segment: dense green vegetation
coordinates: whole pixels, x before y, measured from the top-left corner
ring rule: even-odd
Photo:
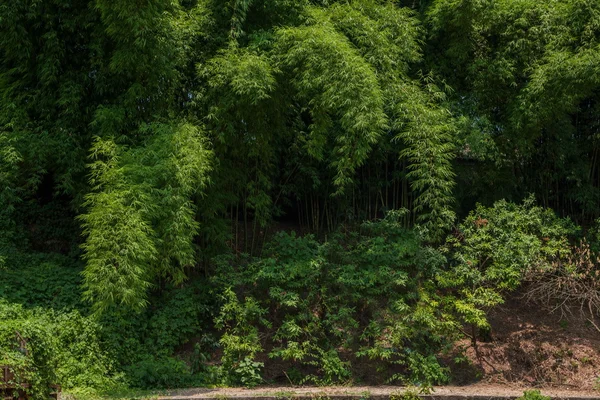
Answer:
[[[283,383],[390,382],[424,385],[447,382],[451,377],[447,356],[458,338],[476,338],[488,329],[487,312],[528,281],[536,282],[530,298],[548,303],[572,301],[587,305],[592,322],[600,311],[600,304],[553,288],[565,279],[597,290],[600,202],[600,2],[587,0],[343,0],[89,0],[0,0],[0,365],[12,365],[17,386],[30,381],[32,396],[42,399],[54,382],[78,396],[96,396],[111,390],[202,385],[256,385],[268,380]],[[28,339],[28,356],[17,346],[16,333]],[[265,373],[271,364],[281,374]]]

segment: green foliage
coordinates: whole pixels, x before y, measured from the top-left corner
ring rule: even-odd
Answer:
[[[32,385],[28,390],[35,399],[47,398],[50,389],[49,384],[59,384],[66,390],[90,394],[94,394],[115,388],[124,381],[117,372],[116,367],[101,346],[100,325],[76,311],[66,312],[56,312],[39,308],[26,309],[16,304],[0,300],[0,318],[3,322],[0,328],[0,364],[9,365],[13,368],[16,383],[28,383]],[[27,355],[20,351],[17,333],[28,342],[25,347]]]
[[[81,216],[87,241],[83,244],[87,266],[84,272],[86,296],[100,312],[115,303],[127,305],[140,311],[146,304],[146,293],[155,277],[170,277],[176,283],[182,282],[185,276],[183,269],[194,265],[195,253],[192,241],[198,230],[198,224],[195,218],[195,207],[189,198],[204,187],[210,167],[211,155],[198,129],[192,125],[186,124],[175,128],[162,125],[148,126],[143,130],[155,135],[145,148],[125,150],[111,140],[98,139],[93,149],[92,180],[95,191],[87,196],[85,205],[90,212]]]
[[[456,129],[448,111],[437,104],[445,99],[445,95],[429,80],[426,87],[428,93],[417,87],[413,86],[406,87],[405,90],[413,93],[403,110],[409,117],[406,130],[398,135],[408,146],[399,154],[410,162],[407,176],[412,182],[413,189],[419,193],[415,200],[415,211],[419,212],[418,222],[422,224],[428,239],[432,241],[438,241],[455,222],[455,214],[453,210],[453,202],[454,174],[451,163],[454,157],[453,135]]]
[[[577,233],[578,228],[569,220],[557,217],[554,211],[534,205],[533,199],[529,198],[521,205],[500,201],[489,207],[479,206],[457,227],[457,232],[448,238],[448,244],[453,252],[453,259],[457,266],[454,270],[465,272],[458,276],[461,285],[476,287],[492,286],[502,290],[514,290],[520,283],[527,270],[543,267],[555,256],[568,251],[568,237]]]
[[[102,315],[99,321],[102,325],[102,337],[105,349],[110,352],[111,356],[126,374],[129,384],[142,389],[165,387],[169,388],[211,383],[207,381],[213,371],[199,366],[197,361],[185,355],[175,356],[177,351],[188,344],[192,339],[200,336],[211,321],[211,296],[206,287],[196,284],[178,288],[172,287],[168,288],[161,294],[154,293],[150,298],[151,306],[139,314],[131,310],[113,307]],[[211,347],[200,350],[213,351]],[[201,356],[195,352],[194,356]]]
[[[239,377],[241,384],[247,387],[253,387],[263,382],[263,380],[260,374],[260,369],[264,367],[264,363],[254,361],[250,358],[247,357],[240,361],[234,371],[237,376]]]
[[[395,394],[390,396],[391,400],[415,400],[420,399],[419,392],[419,391],[411,387],[406,390],[400,394]]]
[[[129,382],[133,387],[144,388],[160,388],[158,389],[168,388],[189,387],[196,386],[203,383],[198,376],[193,376],[188,365],[181,360],[172,357],[162,356],[157,357],[147,354],[142,359],[126,368],[127,375]]]
[[[12,303],[26,304],[30,306],[72,310],[76,308],[83,308],[81,302],[81,267],[68,258],[57,254],[49,255],[39,253],[23,254],[19,252],[14,252],[5,258],[5,267],[0,269],[0,298]]]
[[[118,167],[118,157],[117,148],[114,143],[99,142],[96,150],[99,155],[110,157],[108,162],[98,161],[94,168],[98,174],[96,178],[104,191],[87,196],[90,213],[82,217],[84,232],[88,238],[83,247],[87,264],[85,276],[87,288],[86,293],[87,298],[104,307],[116,302],[127,304],[139,309],[145,305],[145,293],[149,286],[149,264],[155,260],[158,255],[151,237],[151,227],[144,219],[140,209],[143,204],[150,203],[149,198],[141,198],[144,194],[137,194],[135,188],[128,187],[124,182],[123,170]]]
[[[38,398],[51,380],[95,394],[110,375],[137,387],[169,387],[198,384],[258,385],[271,359],[288,363],[296,381],[328,384],[353,381],[356,362],[377,363],[386,379],[425,386],[447,380],[448,370],[437,359],[466,328],[489,329],[486,313],[526,279],[554,276],[574,278],[595,273],[600,195],[600,3],[588,0],[423,0],[419,1],[203,0],[160,1],[97,0],[89,2],[11,0],[0,3],[0,311],[11,315],[0,344],[22,377],[32,380]],[[32,359],[21,358],[10,345],[12,331],[22,324],[32,339]],[[586,227],[590,249],[571,247],[580,230],[567,217]],[[210,365],[215,346],[220,346],[222,365]]]
[[[0,221],[3,227],[0,239],[0,248],[7,246],[10,242],[11,236],[11,232],[14,228],[11,216],[14,210],[14,204],[18,199],[18,189],[15,185],[14,182],[18,169],[18,163],[22,158],[11,142],[15,141],[15,138],[8,135],[0,128],[0,186],[2,189],[0,192],[0,204],[2,211],[0,211]]]
[[[436,85],[431,76],[421,80],[411,79],[407,76],[410,63],[420,61],[421,57],[418,39],[422,31],[410,11],[387,4],[376,5],[371,1],[358,1],[343,5],[337,3],[331,7],[331,18],[376,70],[384,99],[386,113],[389,119],[388,128],[404,146],[398,155],[409,163],[407,177],[417,195],[414,202],[414,210],[419,213],[419,221],[424,225],[428,238],[434,241],[440,239],[443,233],[452,226],[454,219],[452,190],[454,186],[454,175],[451,163],[454,158],[454,145],[456,128],[450,112],[445,107],[445,95]]]
[[[378,183],[383,210],[406,206],[416,213],[434,242],[453,222],[452,199],[453,122],[438,88],[412,76],[412,69],[421,59],[420,42],[423,31],[414,13],[392,3],[369,0],[325,3],[278,1],[177,2],[151,1],[144,7],[133,7],[130,3],[98,1],[91,6],[70,7],[61,2],[31,7],[23,0],[3,5],[0,76],[0,142],[3,150],[0,165],[2,221],[8,228],[1,243],[19,242],[15,232],[27,233],[29,220],[13,217],[14,209],[65,207],[80,222],[84,238],[84,295],[98,313],[117,303],[139,310],[147,305],[147,294],[159,278],[182,282],[191,267],[222,249],[229,238],[224,220],[235,221],[237,246],[240,242],[238,225],[243,220],[243,248],[255,253],[271,221],[297,200],[318,198],[306,216],[317,232],[327,218],[328,231],[353,216],[343,208],[355,199],[354,189],[362,169],[376,170],[380,161],[371,157],[375,148],[385,148],[385,156],[401,166],[402,199],[415,195],[413,200],[391,202],[383,197],[383,183]],[[281,177],[277,167],[297,159],[307,168],[294,166]],[[67,243],[78,245],[77,233],[70,233]],[[202,244],[207,254],[199,254],[195,244]],[[369,208],[380,200],[368,198]],[[198,220],[209,221],[210,227],[199,225]],[[293,184],[309,180],[311,185]]]
[[[480,328],[489,328],[484,311],[503,302],[503,294],[519,287],[529,272],[547,268],[558,254],[566,254],[569,250],[569,237],[576,234],[579,229],[570,220],[558,218],[553,211],[535,205],[531,197],[521,205],[500,201],[490,207],[478,206],[457,228],[454,234],[449,236],[445,250],[449,255],[450,267],[437,277],[438,284],[443,287],[457,288],[459,294],[448,303],[465,322]]]
[[[316,8],[310,10],[308,26],[281,29],[276,32],[276,52],[280,54],[278,62],[284,70],[290,69],[302,71],[293,78],[291,82],[297,91],[299,98],[311,105],[311,112],[314,122],[311,127],[312,135],[317,143],[323,141],[319,137],[326,133],[332,126],[331,116],[335,116],[343,133],[336,138],[336,144],[333,151],[339,158],[333,163],[338,171],[334,181],[337,186],[346,186],[357,165],[361,165],[366,158],[372,144],[376,142],[387,123],[383,107],[383,94],[378,84],[374,68],[363,59],[345,36],[337,32],[329,22],[325,13]]]
[[[231,217],[240,221],[240,213],[244,216],[244,231],[248,230],[248,214],[262,228],[281,211],[283,202],[310,201],[314,206],[305,215],[306,220],[317,232],[326,218],[329,231],[338,224],[339,217],[351,219],[347,203],[356,203],[356,186],[364,169],[377,171],[380,160],[371,155],[376,147],[385,148],[385,155],[412,172],[402,172],[404,199],[410,197],[407,178],[417,194],[415,202],[397,200],[390,206],[390,199],[384,199],[383,190],[387,183],[377,182],[384,210],[408,206],[418,213],[432,240],[436,240],[453,223],[452,201],[453,175],[451,161],[454,157],[454,124],[440,91],[432,82],[424,82],[409,75],[410,67],[421,59],[419,41],[422,31],[414,14],[391,3],[365,0],[308,6],[300,3],[292,10],[288,2],[258,3],[234,2],[231,6],[237,26],[241,20],[234,15],[244,9],[244,38],[239,37],[219,49],[215,56],[198,64],[198,73],[206,88],[200,91],[199,112],[206,114],[207,126],[215,139],[218,154],[228,154],[221,167],[224,171],[218,180],[222,182],[223,190],[232,191]],[[286,15],[279,23],[269,27],[263,25],[274,15]],[[284,174],[277,174],[277,162],[287,163]],[[252,253],[255,247],[245,245],[244,250]]]
[[[301,363],[313,372],[304,379],[320,384],[344,382],[351,378],[351,365],[347,358],[349,353],[403,366],[405,373],[389,377],[428,385],[445,380],[446,375],[435,357],[444,345],[446,335],[452,335],[453,322],[451,316],[440,313],[434,291],[427,284],[443,264],[444,258],[433,249],[421,246],[417,234],[402,227],[402,213],[391,213],[383,221],[364,224],[360,232],[336,235],[321,245],[311,236],[299,237],[284,233],[278,234],[265,250],[265,255],[259,259],[222,259],[215,279],[219,286],[230,285],[247,300],[242,304],[231,289],[225,289],[226,301],[222,307],[217,326],[224,330],[222,342],[224,349],[223,363],[225,367],[231,364],[231,349],[236,351],[234,359],[240,361],[261,349],[260,332],[268,329],[270,340],[261,346],[272,348],[269,357]],[[222,322],[226,316],[232,323],[228,326]],[[261,318],[268,313],[268,323]]]
[[[223,353],[222,360],[226,383],[231,384],[243,384],[247,386],[254,386],[262,381],[259,371],[263,364],[254,360],[257,354],[263,350],[259,340],[259,332],[256,323],[269,324],[263,317],[267,310],[263,308],[253,298],[247,298],[241,303],[232,289],[226,289],[223,295],[223,305],[218,316],[215,320],[215,327],[224,330],[220,343]]]
[[[486,161],[468,165],[461,174],[465,187],[462,197],[466,200],[492,202],[501,198],[516,201],[533,192],[544,206],[554,208],[562,214],[587,222],[597,217],[598,185],[598,166],[596,162],[598,126],[593,116],[597,112],[598,96],[598,47],[599,43],[598,4],[586,0],[548,1],[541,4],[533,0],[479,1],[437,0],[424,12],[429,28],[429,41],[426,52],[429,63],[456,91],[453,100],[454,108],[469,121],[460,135],[468,141],[462,149],[462,158],[469,160],[486,157]],[[478,143],[486,146],[471,146]]]
[[[97,321],[82,316],[89,308],[81,302],[81,266],[71,264],[67,257],[57,255],[51,256],[36,254],[27,256],[16,254],[8,257],[8,268],[0,270],[0,296],[9,301],[8,306],[18,320],[7,319],[7,339],[12,352],[15,344],[13,328],[22,333],[31,323],[45,335],[51,335],[55,339],[59,337],[61,341],[49,344],[49,350],[32,359],[8,360],[10,365],[22,363],[29,366],[32,362],[43,366],[43,371],[31,372],[38,385],[44,390],[47,383],[64,382],[64,389],[79,396],[96,396],[101,393],[124,389],[125,385],[141,388],[177,387],[202,385],[216,381],[214,371],[203,366],[192,371],[187,362],[188,357],[175,357],[174,353],[193,338],[199,336],[212,315],[211,304],[212,300],[207,288],[199,284],[165,289],[162,294],[152,293],[150,307],[142,313],[112,308]],[[98,369],[90,369],[81,363],[96,362],[94,358],[88,360],[85,354],[72,354],[55,347],[96,350],[103,360],[98,368],[108,364],[109,371],[100,373],[107,382],[97,384],[98,376],[78,377],[82,373],[96,374]],[[16,303],[38,307],[33,310],[24,309]],[[49,339],[44,337],[38,339],[44,343]],[[40,381],[38,375],[48,376]],[[30,379],[29,371],[23,378]],[[79,357],[74,360],[69,357]]]
[[[524,391],[523,396],[519,397],[518,400],[549,400],[552,398],[549,396],[543,396],[539,390],[526,390],[528,391]]]

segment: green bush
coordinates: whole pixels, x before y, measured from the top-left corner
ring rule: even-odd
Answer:
[[[27,391],[35,399],[47,398],[50,384],[58,384],[68,391],[84,394],[94,394],[113,389],[123,383],[123,378],[117,371],[117,367],[102,348],[100,337],[100,327],[95,321],[81,315],[78,311],[62,312],[39,308],[27,309],[19,305],[0,300],[0,318],[3,322],[0,326],[0,364],[12,366],[17,382],[28,382],[33,386]],[[25,348],[27,355],[20,349],[16,338],[17,333],[27,341]]]
[[[198,386],[203,383],[199,376],[194,376],[186,363],[173,357],[163,356],[156,357],[149,354],[145,354],[142,359],[126,368],[129,384],[138,388],[172,388]]]
[[[264,326],[269,324],[263,317],[267,310],[260,306],[258,302],[251,298],[246,298],[243,302],[239,301],[236,295],[231,289],[226,289],[222,297],[223,303],[220,314],[215,320],[215,326],[224,331],[219,342],[223,350],[222,363],[223,379],[225,384],[234,385],[244,384],[248,386],[254,386],[261,382],[260,370],[264,364],[254,361],[255,355],[263,350],[259,340],[259,328],[252,323],[261,322]]]
[[[152,303],[144,312],[138,313],[125,309],[115,307],[96,320],[85,316],[89,309],[81,299],[81,267],[62,255],[35,253],[28,254],[14,253],[6,256],[6,267],[0,269],[0,298],[5,299],[3,313],[13,309],[14,320],[2,327],[6,335],[5,345],[11,347],[14,343],[14,330],[24,331],[20,326],[37,326],[41,333],[29,346],[36,346],[39,341],[64,339],[69,345],[60,344],[62,349],[75,348],[85,349],[92,343],[97,349],[92,351],[101,354],[114,376],[118,376],[117,385],[126,382],[133,387],[146,389],[162,387],[186,386],[201,381],[208,384],[214,371],[197,367],[193,374],[183,361],[173,357],[176,350],[193,338],[200,335],[206,326],[205,321],[211,321],[211,299],[208,287],[200,282],[175,288],[170,286],[152,296]],[[42,366],[34,371],[24,370],[27,380],[37,379],[36,390],[41,393],[46,389],[47,383],[61,383],[67,391],[92,394],[99,390],[110,390],[115,386],[98,379],[106,373],[84,366],[85,362],[93,362],[82,356],[73,358],[69,352],[52,350],[51,354],[37,351],[35,365]],[[7,353],[6,358],[12,364],[21,362],[17,354]],[[38,308],[28,309],[17,304],[27,304]],[[60,345],[48,344],[50,349]],[[22,363],[35,362],[23,359]]]
[[[57,309],[79,309],[83,311],[86,307],[81,301],[81,276],[82,266],[77,262],[61,254],[27,253],[15,251],[7,253],[5,257],[0,253],[0,261],[4,259],[4,269],[0,263],[0,297],[10,302],[27,304],[32,306],[49,307]]]
[[[265,246],[262,256],[230,255],[216,257],[212,288],[202,278],[185,285],[164,284],[149,295],[149,306],[142,312],[111,306],[96,320],[84,316],[90,310],[80,301],[80,266],[61,255],[13,253],[5,257],[6,267],[0,270],[0,297],[7,299],[1,304],[0,317],[7,322],[0,332],[0,346],[5,349],[3,362],[14,365],[18,380],[33,382],[32,396],[43,397],[50,383],[59,383],[68,391],[91,395],[125,384],[144,389],[213,384],[254,386],[263,382],[264,357],[288,363],[295,382],[324,385],[354,381],[354,363],[377,363],[382,379],[424,387],[448,381],[449,371],[438,357],[465,333],[465,325],[488,330],[487,310],[503,301],[505,293],[518,287],[524,278],[545,271],[570,248],[569,239],[578,233],[576,226],[528,200],[522,206],[501,201],[490,207],[479,206],[456,229],[445,245],[438,249],[426,245],[418,231],[406,228],[404,211],[391,212],[383,219],[333,233],[323,243],[310,235],[299,237],[293,233],[279,232]],[[30,339],[31,356],[27,358],[14,349],[15,329]],[[222,353],[221,366],[209,365],[210,356],[218,345]],[[14,303],[51,307],[27,309]]]
[[[569,250],[569,237],[578,233],[579,228],[569,220],[557,217],[553,210],[535,206],[534,199],[529,197],[522,205],[501,201],[496,202],[492,207],[477,206],[457,228],[447,241],[451,256],[451,267],[445,277],[451,278],[454,286],[494,288],[501,290],[513,290],[519,286],[529,269],[547,266],[557,254],[567,254]]]
[[[130,365],[138,361],[147,354],[166,356],[172,355],[176,349],[193,338],[200,335],[212,318],[212,304],[216,302],[211,297],[208,287],[200,282],[183,286],[175,287],[170,285],[162,291],[154,293],[150,298],[151,302],[148,308],[142,312],[137,312],[121,307],[113,307],[103,314],[99,320],[103,328],[103,337],[107,348],[113,353],[121,365]]]
[[[294,234],[278,233],[266,247],[262,258],[240,257],[223,257],[217,260],[218,268],[214,283],[223,290],[224,300],[216,326],[222,329],[223,365],[226,373],[234,373],[244,359],[252,360],[264,348],[269,348],[268,357],[295,362],[310,371],[303,380],[321,384],[346,382],[352,379],[350,358],[355,357],[376,360],[382,364],[399,365],[403,373],[388,375],[389,379],[428,385],[447,381],[447,371],[438,364],[437,355],[457,332],[451,315],[447,315],[440,309],[435,288],[431,284],[433,277],[443,266],[445,259],[439,252],[422,244],[418,234],[404,227],[401,213],[390,213],[383,221],[364,223],[357,232],[338,233],[324,243],[320,243],[312,236],[298,237]]]
[[[226,375],[237,377],[228,383],[243,383],[239,375],[240,364],[250,365],[259,353],[267,349],[269,358],[293,362],[302,367],[305,375],[300,381],[324,384],[352,381],[352,360],[370,359],[382,366],[395,366],[396,370],[387,374],[388,380],[425,386],[449,381],[449,370],[437,360],[440,354],[471,327],[474,341],[479,329],[489,329],[487,310],[503,302],[506,293],[516,289],[531,272],[550,265],[558,254],[569,250],[569,239],[578,233],[578,229],[570,220],[558,218],[551,210],[535,206],[531,198],[520,205],[500,201],[489,207],[479,206],[460,225],[440,250],[427,246],[417,231],[405,228],[402,211],[389,213],[383,220],[364,223],[357,230],[347,230],[330,236],[323,244],[310,235],[298,237],[293,233],[278,233],[265,247],[262,257],[237,256],[221,257],[216,260],[218,267],[213,282],[225,293],[216,327],[222,330],[223,368]]]
[[[540,391],[538,390],[527,390],[529,391],[524,391],[524,395],[520,397],[516,400],[550,400],[551,398],[552,397],[542,395]]]
[[[490,329],[486,317],[486,310],[503,302],[505,294],[518,288],[531,271],[543,270],[550,267],[555,258],[570,251],[569,238],[579,233],[579,228],[568,219],[559,218],[552,210],[536,206],[532,197],[520,205],[499,200],[491,207],[478,205],[447,239],[446,245],[440,250],[448,255],[449,263],[446,269],[436,277],[436,284],[442,288],[451,289],[452,294],[445,302],[451,312],[460,316],[461,321],[480,329]]]

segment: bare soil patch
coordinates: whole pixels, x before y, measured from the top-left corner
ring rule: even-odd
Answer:
[[[483,383],[510,384],[522,386],[550,388],[574,388],[580,390],[592,390],[600,384],[600,332],[588,321],[586,317],[576,313],[565,318],[558,313],[552,314],[536,304],[528,303],[518,297],[514,297],[490,313],[490,321],[492,328],[490,340],[486,342],[478,342],[476,349],[466,341],[460,344],[468,347],[466,353],[475,370],[469,372],[471,380],[476,379]]]

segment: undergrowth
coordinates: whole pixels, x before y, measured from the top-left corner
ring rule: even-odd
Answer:
[[[475,341],[479,331],[489,327],[486,313],[537,271],[550,271],[559,260],[569,259],[569,243],[579,235],[576,225],[528,202],[518,205],[499,201],[492,207],[479,206],[455,230],[441,247],[428,244],[418,230],[405,228],[403,211],[391,212],[382,220],[367,222],[353,229],[342,229],[321,241],[311,235],[299,236],[292,232],[278,232],[265,246],[261,257],[244,254],[222,255],[214,259],[210,278],[198,277],[183,285],[164,283],[153,291],[148,308],[140,312],[114,306],[98,316],[81,300],[80,267],[66,256],[35,253],[25,256],[15,252],[4,258],[4,268],[0,269],[0,335],[1,364],[10,364],[15,372],[15,383],[31,382],[30,394],[34,399],[46,397],[52,382],[78,397],[92,397],[138,389],[221,385],[250,387],[265,383],[266,368],[274,363],[282,364],[287,381],[296,384],[330,385],[360,382],[359,365],[373,366],[383,381],[426,388],[450,381],[450,368],[442,361],[457,339],[468,337]],[[18,347],[17,333],[27,341],[26,352]],[[27,272],[28,280],[17,272],[17,267]]]

